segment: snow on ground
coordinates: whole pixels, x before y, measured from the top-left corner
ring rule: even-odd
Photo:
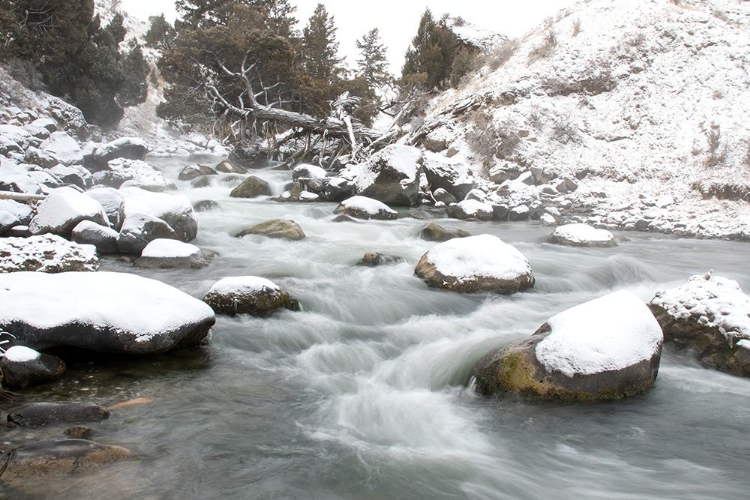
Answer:
[[[172,333],[188,323],[200,323],[213,317],[214,313],[208,305],[162,282],[129,274],[106,272],[92,273],[63,273],[59,274],[27,273],[0,274],[0,302],[4,305],[0,312],[0,324],[23,322],[39,329],[55,328],[62,325],[80,323],[93,325],[117,331],[119,335],[133,335],[137,342],[149,342],[154,336]]]
[[[3,357],[8,361],[16,363],[24,363],[36,360],[40,358],[41,354],[34,350],[24,346],[17,345],[10,348],[4,353]]]
[[[438,272],[446,276],[454,277],[461,281],[483,277],[504,280],[512,280],[520,276],[530,274],[531,269],[527,259],[514,247],[494,236],[485,234],[476,236],[454,239],[438,244],[426,253],[427,262],[433,264]]]
[[[224,296],[229,295],[236,295],[240,296],[257,294],[263,292],[275,292],[281,290],[276,284],[267,279],[254,276],[242,276],[238,277],[227,277],[220,280],[211,287],[208,294],[216,294]]]
[[[536,346],[536,356],[549,372],[558,371],[569,377],[576,375],[587,375],[626,368],[645,360],[649,360],[658,352],[663,341],[663,334],[660,326],[646,305],[634,293],[627,291],[619,291],[574,307],[553,316],[548,322],[552,332]]]
[[[201,249],[194,245],[176,240],[160,238],[152,241],[145,247],[141,254],[141,257],[160,258],[185,258],[195,256],[201,253]]]
[[[707,327],[716,327],[731,343],[738,339],[750,339],[750,297],[743,293],[739,285],[736,281],[717,276],[709,276],[707,280],[705,276],[692,276],[687,283],[668,290],[658,291],[652,303],[665,309],[673,317],[681,319],[694,318]]]

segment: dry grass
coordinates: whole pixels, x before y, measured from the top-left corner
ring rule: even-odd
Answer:
[[[558,44],[557,34],[553,28],[549,28],[545,33],[542,43],[531,51],[529,55],[529,61],[530,63],[550,56]]]

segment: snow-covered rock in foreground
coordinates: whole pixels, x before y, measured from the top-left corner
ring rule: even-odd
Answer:
[[[403,206],[409,206],[416,205],[419,200],[419,175],[421,171],[422,153],[418,148],[401,145],[390,145],[375,154],[365,163],[348,167],[340,176],[353,180],[358,195],[375,199],[388,204]]]
[[[0,367],[3,377],[3,383],[8,386],[21,388],[56,379],[62,376],[66,368],[65,363],[60,359],[50,355],[41,353],[27,347],[19,345],[15,345],[7,350],[0,360]]]
[[[0,302],[4,305],[0,312],[0,328],[14,335],[18,343],[37,349],[61,345],[96,351],[129,354],[145,354],[165,352],[183,346],[196,345],[204,338],[215,321],[213,310],[201,301],[161,282],[129,274],[101,272],[97,273],[64,273],[60,274],[22,273],[0,274]]]
[[[186,242],[192,241],[197,236],[198,224],[191,202],[185,195],[162,193],[156,193],[133,187],[127,187],[120,190],[124,198],[123,210],[126,217],[137,213],[149,215],[163,220],[175,231],[176,239]]]
[[[150,242],[143,250],[140,257],[135,263],[136,267],[165,269],[172,268],[202,268],[209,264],[211,258],[198,247],[194,245],[171,239],[157,239]]]
[[[226,277],[214,284],[206,295],[204,301],[211,306],[216,313],[233,315],[238,314],[249,314],[256,316],[264,317],[280,309],[299,310],[299,303],[290,297],[288,293],[269,280],[253,276]]]
[[[393,210],[385,204],[377,200],[363,196],[355,196],[345,200],[335,209],[334,213],[361,219],[394,220],[398,217],[397,212]]]
[[[617,246],[616,240],[611,232],[604,229],[597,229],[585,224],[577,223],[579,224],[570,224],[557,227],[553,233],[548,238],[548,242],[562,245],[582,247],[612,247]]]
[[[659,291],[649,304],[664,332],[665,341],[673,343],[677,348],[690,352],[705,366],[742,376],[750,376],[750,297],[743,293],[738,282],[717,276],[712,276],[710,272],[705,275],[693,276],[684,284],[671,289]]]
[[[453,239],[437,245],[422,256],[415,269],[415,275],[423,279],[430,287],[441,288],[464,293],[486,292],[504,294],[519,292],[533,287],[535,280],[527,259],[514,247],[491,235],[481,235],[469,237]]]
[[[658,373],[663,341],[661,328],[647,306],[633,292],[619,291],[574,307],[552,317],[528,339],[509,345],[486,357],[476,366],[475,373],[478,390],[483,393],[510,392],[547,398],[579,400],[604,400],[617,399],[641,393],[652,386]]]
[[[81,245],[70,242],[56,235],[43,235],[24,238],[18,238],[12,237],[0,239],[0,273],[7,273],[25,271],[36,271],[46,273],[59,273],[73,271],[95,271],[100,267],[95,247],[90,245]]]
[[[48,139],[41,144],[40,149],[50,154],[60,162],[65,165],[79,165],[83,163],[83,153],[78,143],[75,139],[64,132],[55,132],[50,135]]]
[[[75,226],[82,221],[87,220],[108,226],[107,217],[100,203],[92,198],[85,195],[70,187],[63,187],[54,190],[42,201],[37,210],[37,214],[31,221],[29,227],[30,233],[36,235],[50,233],[68,237]]]

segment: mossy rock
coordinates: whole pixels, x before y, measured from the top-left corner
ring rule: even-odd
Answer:
[[[423,228],[420,232],[420,238],[427,241],[442,242],[455,238],[462,238],[472,236],[469,232],[461,229],[451,230],[444,228],[436,223],[432,222]]]
[[[272,238],[296,241],[306,238],[306,236],[300,225],[292,220],[278,219],[273,219],[261,223],[241,231],[234,236],[241,237],[249,235],[260,235]]]
[[[253,198],[261,196],[270,196],[273,194],[269,183],[259,177],[251,176],[247,178],[230,192],[230,197],[239,198]]]

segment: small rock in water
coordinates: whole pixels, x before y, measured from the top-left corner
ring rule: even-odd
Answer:
[[[23,427],[36,427],[59,423],[92,422],[103,420],[109,418],[109,411],[102,406],[92,403],[30,403],[14,409],[7,415],[7,421]]]
[[[367,252],[357,264],[357,266],[375,267],[385,265],[396,264],[404,262],[406,261],[402,258],[397,256],[387,255],[377,252]]]
[[[0,360],[0,367],[3,377],[3,383],[8,386],[22,388],[56,379],[62,376],[66,368],[65,363],[58,358],[47,354],[40,353],[24,346],[16,345],[7,350]]]
[[[219,203],[213,200],[202,200],[194,203],[194,210],[198,212],[204,212],[222,209]]]
[[[231,191],[230,197],[237,198],[253,198],[261,196],[271,196],[273,193],[270,184],[264,180],[256,176],[251,176],[246,179],[238,186]]]
[[[444,242],[454,238],[462,238],[472,236],[469,232],[460,229],[452,230],[446,229],[434,222],[429,224],[420,231],[420,238],[427,241]]]
[[[617,243],[612,233],[604,229],[596,229],[586,224],[570,224],[557,227],[553,233],[548,238],[548,242],[563,245],[581,247],[616,247]]]
[[[296,241],[304,239],[306,236],[300,225],[291,220],[277,219],[272,219],[243,230],[236,234],[235,237],[241,237],[249,235],[260,235],[272,238]]]
[[[227,277],[214,284],[203,299],[216,313],[232,315],[239,314],[250,314],[254,316],[264,317],[280,309],[299,310],[299,303],[285,291],[269,280],[253,276],[243,276],[239,277]]]
[[[382,220],[394,220],[398,218],[398,213],[383,203],[374,199],[363,196],[355,196],[345,200],[335,209],[334,213],[365,220],[371,219]]]
[[[247,172],[246,169],[238,165],[236,165],[227,160],[224,160],[217,164],[215,168],[216,172],[227,173],[232,173],[243,174]]]
[[[88,439],[94,431],[90,428],[82,425],[78,425],[69,428],[65,430],[64,434],[70,438],[75,439]]]
[[[210,263],[211,257],[209,254],[205,253],[198,247],[194,245],[171,239],[157,239],[150,242],[143,250],[141,256],[135,263],[136,267],[156,269],[189,268],[201,268],[206,266]]]

